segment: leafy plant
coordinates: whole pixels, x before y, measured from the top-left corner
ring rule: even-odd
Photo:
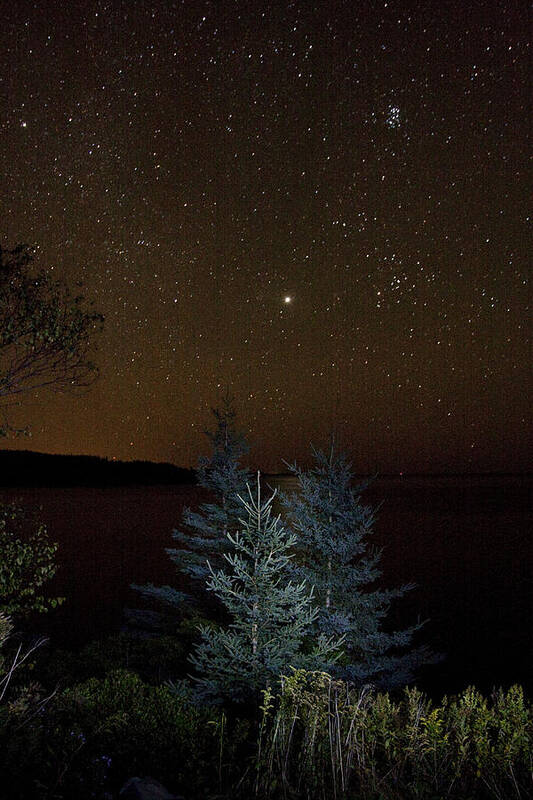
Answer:
[[[153,775],[176,791],[185,790],[188,797],[204,798],[210,792],[226,790],[241,776],[242,748],[248,736],[248,723],[230,720],[219,710],[195,707],[175,695],[167,686],[151,687],[134,674],[125,670],[117,670],[100,679],[92,678],[63,691],[43,714],[34,719],[32,725],[11,733],[0,742],[4,749],[4,786],[10,781],[17,790],[12,796],[14,800],[30,797],[44,800],[99,797],[105,789],[117,790],[133,774]]]
[[[368,688],[356,689],[323,673],[294,670],[282,681],[279,692],[265,692],[256,763],[256,794],[262,797],[368,798],[386,800],[488,799],[509,800],[529,797],[532,777],[533,708],[525,702],[521,688],[516,686],[494,693],[490,703],[471,687],[457,698],[445,698],[440,705],[433,705],[418,689],[406,689],[401,700],[394,702],[388,694],[376,693]]]
[[[41,659],[38,671],[41,680],[47,685],[54,685],[60,683],[62,687],[70,686],[93,677],[104,678],[108,673],[122,668],[137,674],[146,682],[155,685],[159,684],[172,677],[181,669],[185,673],[186,655],[187,651],[182,637],[170,636],[142,637],[125,633],[93,641],[84,646],[78,653],[65,650],[52,650],[46,658]]]
[[[49,541],[46,525],[36,522],[35,514],[15,504],[0,506],[0,551],[2,555],[0,562],[0,609],[6,614],[16,617],[24,617],[33,612],[45,612],[63,602],[63,597],[47,598],[41,591],[44,584],[55,575],[57,568],[55,560],[58,545]]]

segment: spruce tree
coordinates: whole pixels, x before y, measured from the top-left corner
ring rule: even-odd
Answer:
[[[382,575],[379,566],[381,551],[369,545],[375,519],[375,511],[361,503],[361,496],[369,481],[352,488],[353,475],[344,455],[336,453],[332,440],[329,454],[312,448],[315,464],[306,472],[293,464],[288,467],[298,481],[298,490],[292,494],[282,493],[281,498],[284,518],[297,538],[297,556],[293,569],[296,580],[304,579],[313,586],[317,613],[314,623],[315,630],[337,636],[344,635],[345,656],[332,672],[337,676],[361,684],[368,682],[387,687],[406,684],[411,680],[417,666],[434,661],[436,657],[425,647],[412,648],[413,636],[423,624],[416,624],[404,630],[389,632],[382,629],[392,601],[401,597],[415,585],[407,584],[395,589],[370,588]]]
[[[280,517],[271,518],[271,508],[275,493],[265,502],[261,502],[260,477],[258,472],[256,499],[247,486],[248,500],[239,499],[248,518],[241,521],[241,531],[226,534],[231,550],[224,554],[226,568],[215,571],[209,563],[210,573],[206,588],[217,596],[229,613],[231,621],[228,627],[200,626],[202,639],[190,659],[197,672],[197,689],[200,695],[210,700],[231,699],[237,701],[259,699],[262,690],[277,683],[281,675],[291,668],[325,669],[339,656],[343,638],[323,635],[310,636],[310,629],[318,614],[312,603],[312,593],[304,581],[292,583],[289,568],[296,537],[280,525]]]
[[[227,548],[226,534],[239,530],[240,523],[239,518],[242,514],[242,507],[237,495],[244,494],[250,475],[249,469],[241,466],[241,459],[250,451],[244,435],[235,427],[236,414],[233,404],[233,400],[226,394],[220,407],[211,410],[216,422],[214,431],[204,431],[212,446],[211,456],[199,459],[198,482],[201,487],[212,492],[216,502],[202,504],[198,512],[187,509],[184,515],[184,523],[187,530],[173,533],[174,539],[190,551],[185,557],[183,549],[168,551],[178,564],[185,562],[183,570],[192,577],[197,577],[203,579],[207,577],[206,555],[209,555],[212,563],[218,553]]]
[[[245,492],[250,475],[249,470],[241,466],[241,460],[249,449],[245,437],[235,426],[236,414],[232,399],[227,392],[219,406],[211,410],[215,420],[214,430],[204,431],[211,444],[210,456],[200,458],[197,471],[198,485],[212,493],[214,500],[201,505],[197,512],[187,508],[183,514],[183,529],[172,531],[172,538],[179,544],[180,548],[167,548],[167,552],[180,571],[189,577],[193,584],[192,594],[179,591],[169,586],[156,587],[152,584],[132,587],[148,597],[156,598],[172,608],[179,607],[181,611],[191,610],[191,605],[197,597],[194,584],[203,592],[209,572],[207,565],[208,555],[212,564],[222,565],[222,551],[228,548],[227,534],[236,532],[240,526],[241,504],[236,496]]]

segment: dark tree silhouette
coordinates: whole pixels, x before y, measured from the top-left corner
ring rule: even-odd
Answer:
[[[52,278],[47,271],[31,272],[33,257],[31,249],[26,245],[19,244],[11,250],[0,248],[0,403],[5,413],[6,398],[46,387],[61,391],[71,391],[89,386],[97,378],[98,370],[89,357],[93,335],[101,330],[104,318],[86,305],[83,295],[73,295],[63,282]],[[0,425],[0,433],[4,434],[11,428],[5,419]]]

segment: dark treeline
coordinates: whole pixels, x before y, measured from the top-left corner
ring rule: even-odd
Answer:
[[[111,460],[94,456],[46,454],[27,450],[20,451],[0,450],[0,485],[6,487],[60,487],[191,484],[196,482],[195,472],[169,463],[156,463],[148,461],[135,461],[127,462]]]

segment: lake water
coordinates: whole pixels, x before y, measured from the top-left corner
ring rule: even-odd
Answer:
[[[373,543],[384,548],[382,560],[383,585],[393,586],[414,581],[418,587],[393,607],[390,619],[399,627],[419,618],[429,619],[422,640],[448,655],[445,661],[422,677],[421,684],[429,689],[456,691],[473,682],[484,689],[519,681],[533,693],[532,633],[533,627],[531,477],[479,477],[460,478],[377,478],[362,498],[373,506],[382,501],[374,530]],[[139,605],[139,595],[130,589],[130,583],[175,584],[175,569],[163,548],[172,546],[171,529],[178,527],[184,506],[194,507],[207,498],[203,490],[188,486],[157,487],[0,489],[0,501],[17,500],[26,506],[40,507],[39,518],[47,524],[51,538],[59,543],[58,560],[60,568],[49,589],[68,598],[63,607],[39,619],[44,631],[58,644],[75,646],[120,629],[123,607]],[[270,478],[270,483],[289,490],[294,484],[287,478]]]

